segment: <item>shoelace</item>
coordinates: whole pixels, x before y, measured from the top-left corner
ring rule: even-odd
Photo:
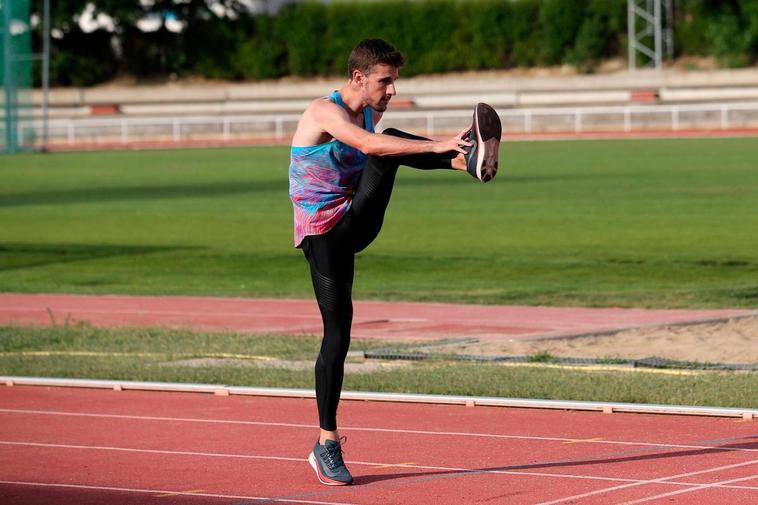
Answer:
[[[339,439],[339,445],[329,445],[331,446],[324,445],[326,452],[324,458],[327,465],[330,470],[334,470],[340,466],[344,466],[344,462],[342,456],[343,452],[341,448],[343,443],[346,443],[347,438],[344,436]]]

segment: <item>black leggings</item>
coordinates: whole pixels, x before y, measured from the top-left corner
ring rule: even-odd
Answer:
[[[324,430],[333,431],[337,429],[336,415],[344,374],[344,363],[349,347],[353,311],[351,294],[354,275],[355,254],[366,248],[377,236],[382,226],[386,209],[390,199],[398,166],[404,165],[420,169],[450,169],[455,152],[441,154],[434,153],[402,156],[370,156],[363,171],[350,209],[334,228],[322,235],[306,237],[301,245],[309,263],[311,276],[324,327],[324,334],[320,351],[315,366],[316,393],[320,426]],[[426,139],[393,129],[386,129],[383,134],[406,138],[422,140]]]

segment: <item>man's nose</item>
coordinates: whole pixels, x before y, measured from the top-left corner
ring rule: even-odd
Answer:
[[[390,84],[387,88],[387,94],[391,96],[393,96],[397,94],[396,89],[394,84]]]

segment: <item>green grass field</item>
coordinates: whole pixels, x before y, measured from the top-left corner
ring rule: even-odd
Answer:
[[[461,173],[444,171],[423,172],[402,167],[381,237],[357,260],[355,298],[422,300],[487,303],[601,306],[678,307],[756,307],[758,299],[758,139],[685,139],[514,143],[502,144],[501,173],[495,182],[484,185]],[[241,149],[123,152],[4,156],[0,160],[0,291],[93,293],[182,294],[264,297],[312,297],[311,287],[303,255],[292,247],[292,212],[287,193],[287,147],[259,147]]]
[[[0,327],[0,374],[4,375],[223,384],[260,387],[313,388],[313,366],[320,339],[312,337],[251,336],[219,333],[207,334],[161,329],[96,329],[84,324],[39,329]],[[706,372],[675,375],[646,371],[601,371],[589,369],[576,370],[544,367],[521,367],[498,364],[453,362],[441,359],[407,364],[399,368],[346,372],[344,388],[350,390],[531,398],[758,408],[758,374],[737,372]],[[354,340],[350,350],[355,351],[387,345],[383,342]],[[272,366],[257,366],[264,357],[290,363],[299,360],[300,367],[293,368],[282,362]],[[348,356],[348,365],[363,362],[360,358]]]

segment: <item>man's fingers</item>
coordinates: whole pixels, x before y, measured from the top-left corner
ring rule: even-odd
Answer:
[[[467,148],[471,147],[473,143],[463,139],[459,138],[455,138],[448,141],[440,142],[438,145],[439,147],[435,149],[435,152],[448,152],[453,151],[464,154],[467,154]]]

